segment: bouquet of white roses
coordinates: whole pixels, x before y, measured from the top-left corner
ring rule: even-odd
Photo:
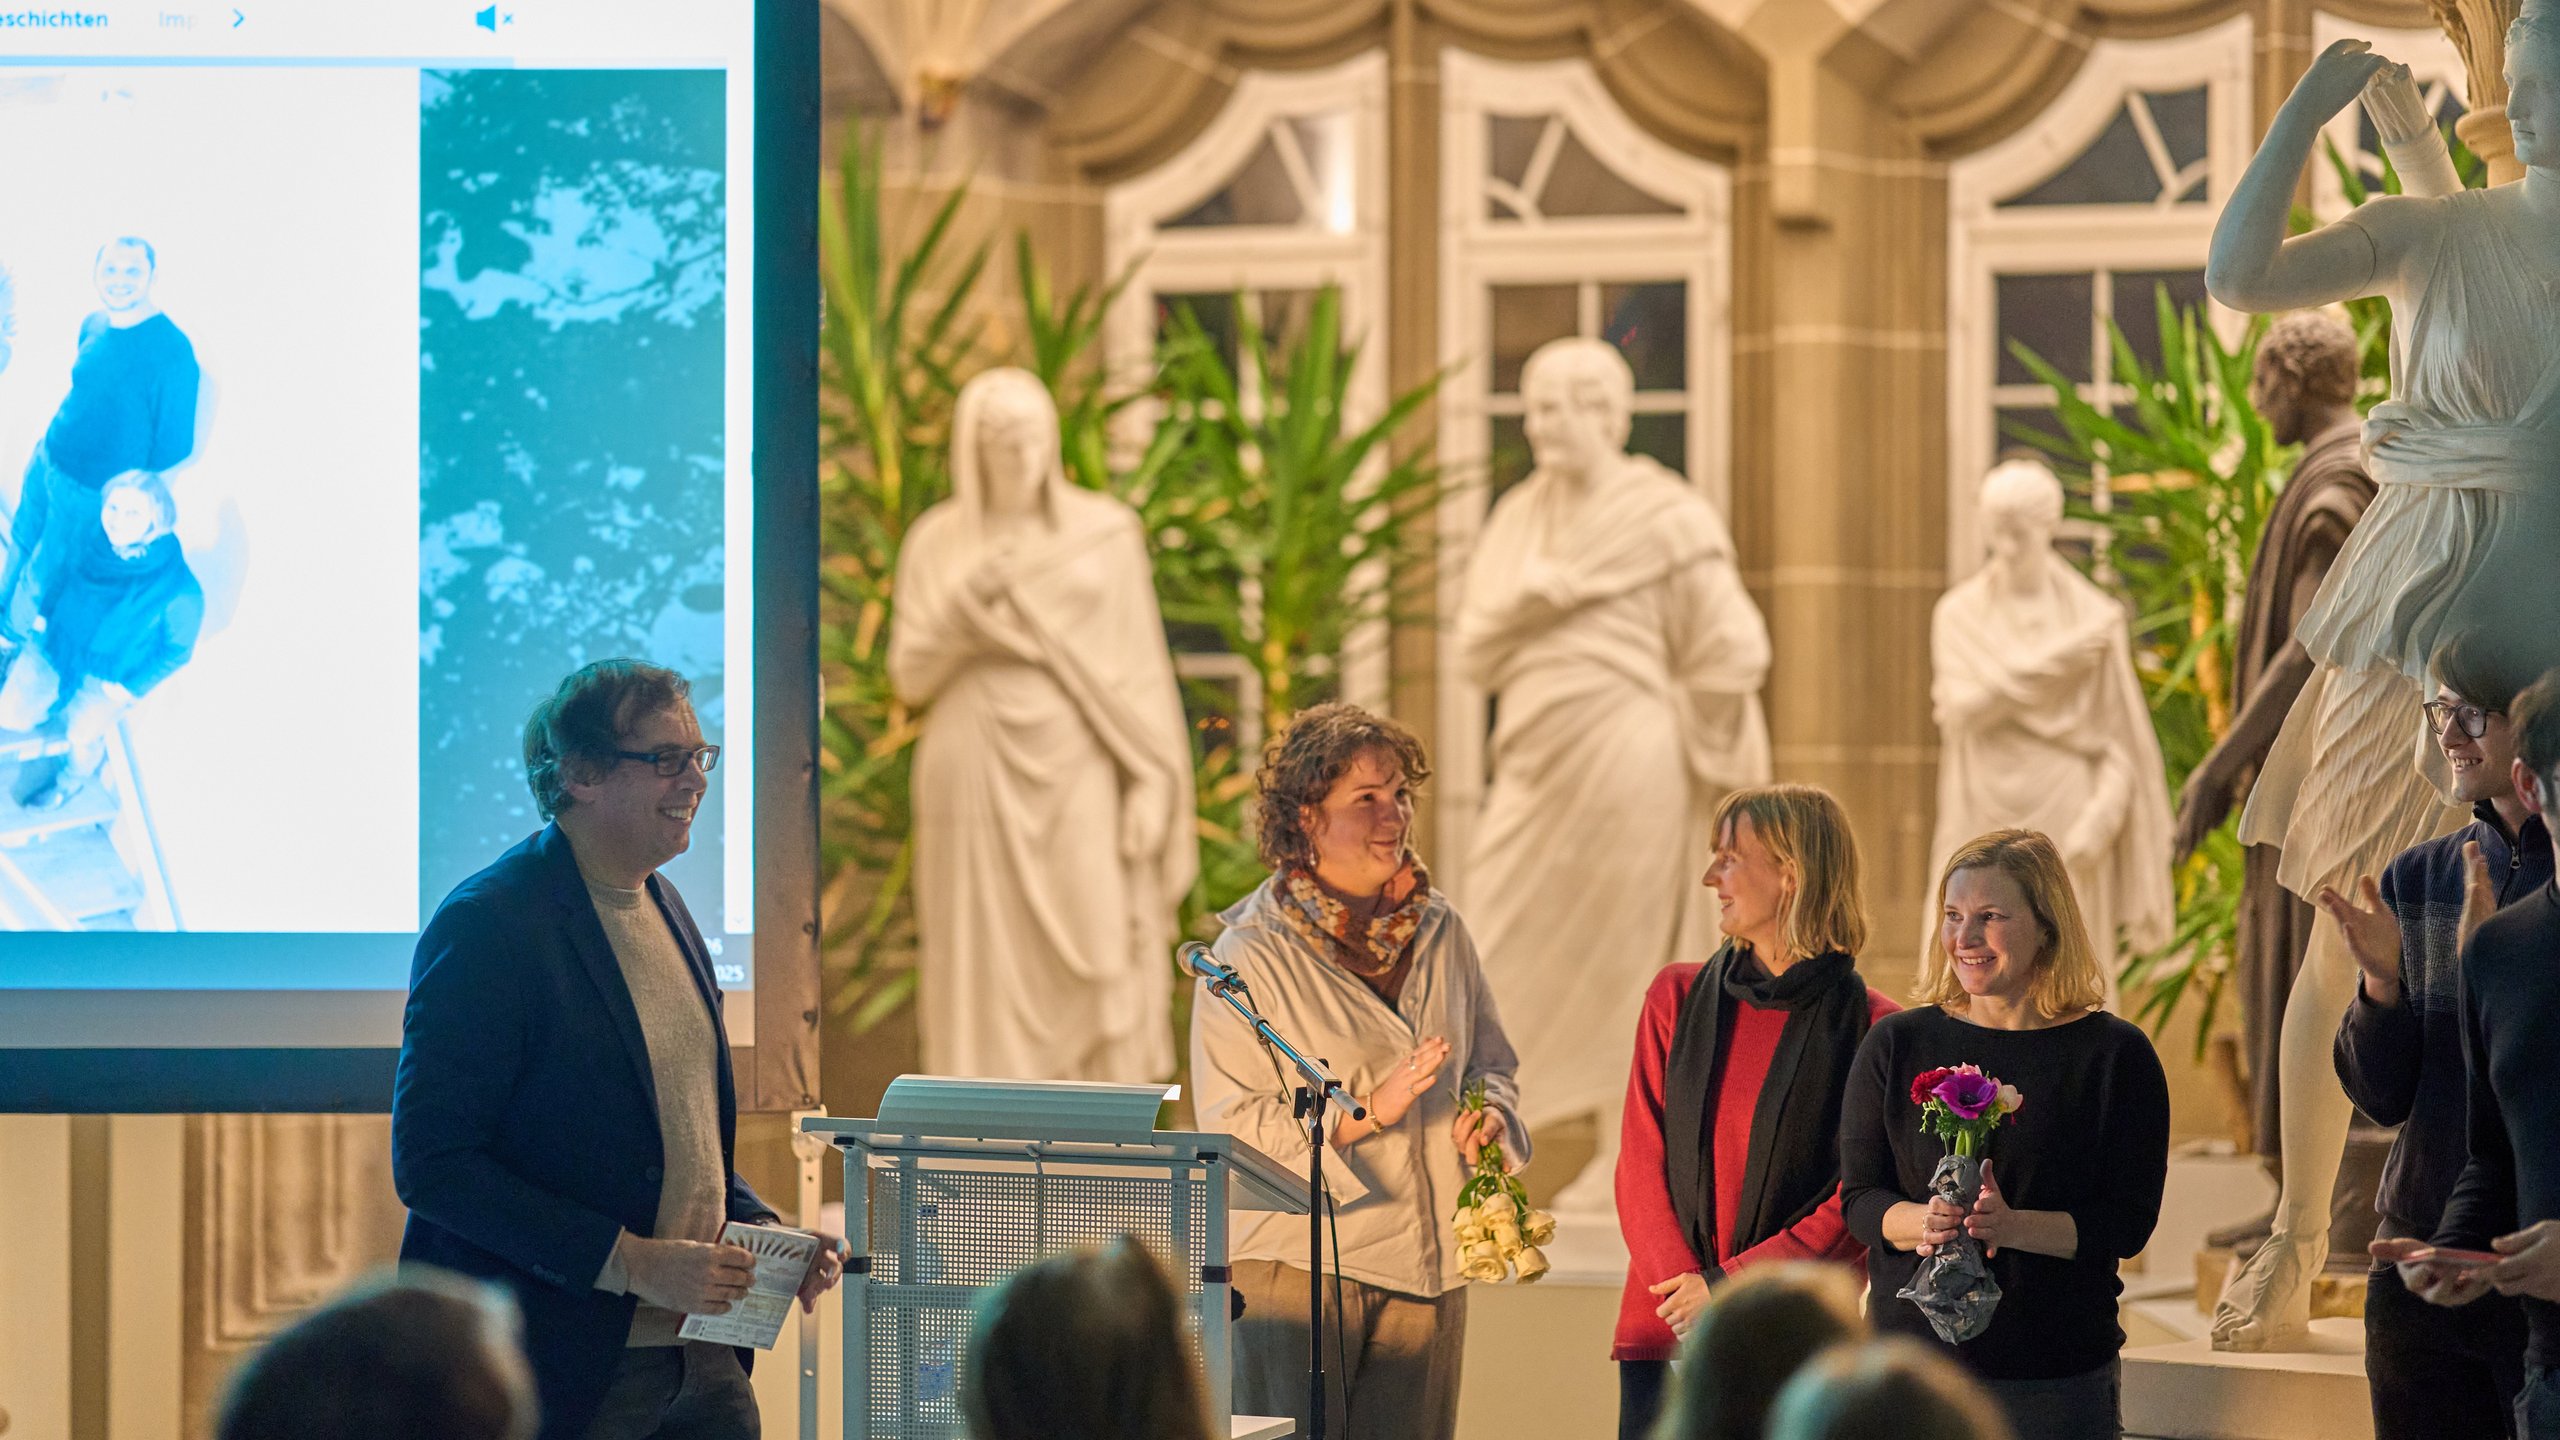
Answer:
[[[1488,1143],[1480,1149],[1473,1176],[1461,1190],[1453,1222],[1455,1237],[1462,1251],[1464,1277],[1471,1281],[1532,1283],[1551,1268],[1541,1247],[1553,1241],[1555,1220],[1547,1211],[1530,1208],[1524,1186],[1507,1169],[1500,1144]],[[1468,1087],[1460,1102],[1467,1113],[1483,1110],[1486,1096],[1480,1083]]]

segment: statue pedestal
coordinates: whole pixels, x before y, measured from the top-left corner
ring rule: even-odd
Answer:
[[[2361,1321],[2339,1317],[2313,1320],[2313,1350],[2287,1353],[2239,1354],[2215,1352],[2201,1332],[2205,1320],[2179,1301],[2142,1303],[2129,1318],[2128,1330],[2156,1334],[2155,1324],[2175,1324],[2182,1308],[2198,1331],[2194,1338],[2130,1346],[2123,1352],[2123,1418],[2125,1435],[2177,1440],[2370,1440],[2372,1433],[2369,1393],[2364,1372]]]

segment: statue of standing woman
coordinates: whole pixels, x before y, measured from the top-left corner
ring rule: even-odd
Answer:
[[[899,556],[888,665],[899,698],[926,711],[912,776],[923,1067],[936,1074],[1145,1083],[1173,1073],[1170,951],[1176,908],[1197,870],[1191,753],[1139,519],[1123,502],[1069,485],[1062,472],[1056,408],[1032,374],[1009,367],[978,375],[961,390],[953,430],[953,495],[918,518]]]
[[[1626,453],[1635,383],[1624,357],[1603,340],[1555,340],[1529,357],[1522,379],[1534,472],[1496,503],[1468,569],[1458,631],[1461,665],[1498,703],[1490,788],[1467,873],[1466,907],[1519,1060],[1524,1123],[1596,1116],[1600,1146],[1558,1206],[1579,1214],[1612,1214],[1617,1143],[1638,1021],[1651,977],[1675,959],[1704,960],[1718,933],[1697,900],[1713,841],[1707,827],[1725,790],[1768,781],[1769,739],[1759,697],[1771,656],[1766,624],[1741,582],[1724,519],[1698,489],[1647,457]]]
[[[2120,942],[2143,950],[2167,941],[2175,919],[2169,867],[2171,819],[2161,752],[2131,656],[2128,617],[2122,604],[2084,577],[2052,548],[2065,509],[2062,486],[2049,467],[2019,459],[1996,466],[1982,482],[1979,507],[1992,553],[1982,568],[1940,597],[1932,624],[1932,709],[1941,732],[1938,806],[1930,869],[1935,873],[1965,843],[1992,830],[2021,827],[2047,833],[2064,859],[2104,972],[2109,1006],[2115,1008],[2114,960]]]
[[[2242,817],[2243,842],[2281,845],[2280,882],[2304,899],[2378,873],[2397,852],[2458,822],[2420,714],[2428,659],[2440,639],[2475,630],[2494,648],[2530,649],[2552,625],[2560,469],[2560,327],[2550,322],[2560,251],[2560,17],[2537,5],[2516,20],[2506,50],[2511,122],[2524,181],[2489,189],[2377,198],[2323,228],[2288,239],[2292,195],[2324,124],[2372,85],[2402,91],[2407,75],[2355,40],[2325,50],[2285,102],[2217,225],[2206,279],[2213,296],[2236,309],[2266,312],[2382,295],[2393,305],[2393,395],[2367,417],[2362,441],[2377,491],[2295,635],[2316,666],[2273,743]],[[2229,1350],[2296,1349],[2307,1340],[2309,1290],[2327,1252],[2330,1198],[2351,1108],[2329,1072],[2331,1037],[2359,973],[2335,921],[2319,919],[2285,1009],[2280,1046],[2282,1190],[2270,1239],[2227,1285],[2213,1321],[2213,1344]]]

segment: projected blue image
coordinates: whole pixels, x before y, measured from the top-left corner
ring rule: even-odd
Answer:
[[[688,675],[707,739],[724,741],[724,295],[727,278],[724,76],[710,72],[487,70],[425,73],[421,95],[420,470],[420,886],[425,907],[540,824],[523,778],[519,737],[526,712],[571,669],[616,654],[645,658]],[[702,803],[691,850],[667,871],[707,921],[722,905],[723,774]]]
[[[154,853],[137,844],[139,794],[121,722],[126,713],[191,659],[204,616],[204,595],[175,535],[178,511],[169,478],[195,451],[200,371],[191,341],[154,300],[158,253],[146,238],[124,234],[99,245],[89,278],[98,305],[80,323],[69,385],[28,459],[7,529],[7,556],[0,564],[0,756],[14,762],[0,807],[0,845],[7,848],[0,919],[9,928],[168,928],[169,905]]]

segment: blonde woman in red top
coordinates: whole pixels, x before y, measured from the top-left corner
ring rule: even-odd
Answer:
[[[1616,1178],[1617,1207],[1631,1262],[1612,1352],[1621,1374],[1620,1440],[1643,1440],[1660,1410],[1668,1362],[1714,1286],[1734,1271],[1772,1260],[1859,1260],[1865,1252],[1842,1223],[1838,1193],[1839,1106],[1851,1062],[1873,1021],[1899,1008],[1860,977],[1855,959],[1867,936],[1856,843],[1837,799],[1817,787],[1789,784],[1738,790],[1725,797],[1714,818],[1715,853],[1703,883],[1717,893],[1723,944],[1709,960],[1666,966],[1650,987],[1639,1024]]]

